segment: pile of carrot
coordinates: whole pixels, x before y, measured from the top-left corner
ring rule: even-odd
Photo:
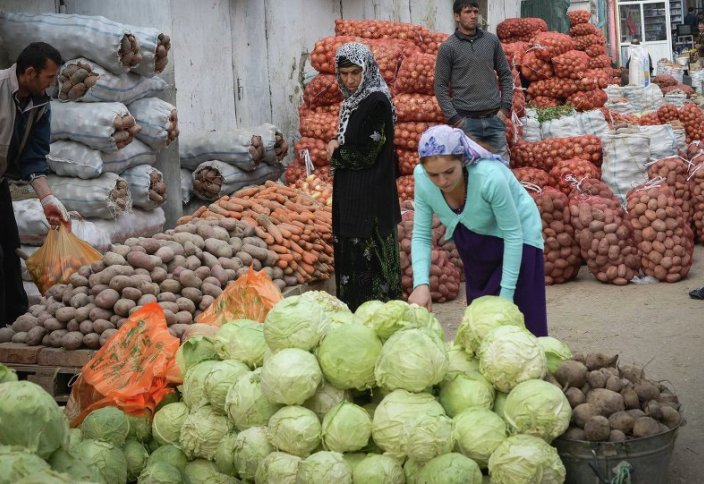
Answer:
[[[333,271],[332,224],[332,207],[324,205],[300,190],[268,180],[264,185],[246,187],[229,196],[225,195],[209,205],[200,207],[191,215],[183,216],[177,221],[177,225],[185,224],[195,219],[210,219],[233,218],[247,223],[253,226],[257,235],[267,243],[268,247],[279,255],[277,265],[283,270],[285,275],[295,276],[301,284],[315,280],[328,279]]]

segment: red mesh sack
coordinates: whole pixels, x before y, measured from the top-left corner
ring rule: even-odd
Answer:
[[[545,282],[548,285],[564,283],[574,279],[577,275],[582,264],[579,246],[576,241],[570,219],[570,214],[567,196],[555,188],[548,187],[536,190],[529,187],[528,191],[535,201],[541,215],[543,229]]]
[[[704,162],[698,162],[700,163],[691,165],[689,176],[689,184],[691,200],[691,205],[692,221],[694,225],[696,235],[699,241],[704,241]]]
[[[335,74],[335,55],[338,48],[344,44],[350,42],[356,42],[361,41],[361,37],[350,35],[338,35],[324,38],[316,41],[310,57],[312,67],[320,73]]]
[[[612,61],[611,56],[604,54],[593,57],[589,57],[588,62],[588,68],[591,69],[606,68],[611,66]]]
[[[539,96],[549,97],[556,99],[561,99],[566,98],[577,91],[577,83],[571,79],[557,78],[551,78],[549,79],[539,80],[531,83],[527,89],[527,94],[534,99]]]
[[[307,107],[313,108],[320,106],[334,105],[339,106],[343,99],[342,94],[339,88],[335,75],[318,74],[307,84],[304,90],[304,102]]]
[[[521,66],[523,57],[528,49],[530,48],[530,44],[527,42],[518,41],[513,43],[507,44],[501,44],[510,66]]]
[[[633,230],[627,215],[617,201],[598,197],[580,195],[569,200],[570,216],[571,223],[575,231],[575,237],[580,247],[581,256],[585,261],[590,272],[601,282],[622,285],[627,285],[640,270],[640,259],[636,243],[633,237]]]
[[[406,57],[401,64],[395,86],[395,92],[400,93],[419,93],[423,94],[434,95],[434,81],[435,65],[437,56],[429,54],[424,54],[418,53]]]
[[[396,153],[398,158],[399,164],[399,170],[401,175],[412,175],[415,167],[419,162],[419,158],[417,150],[396,149]]]
[[[600,44],[594,43],[585,48],[584,50],[587,55],[592,58],[603,55],[607,55],[607,50],[605,44]]]
[[[501,41],[507,43],[521,41],[530,42],[533,36],[539,32],[548,32],[547,24],[543,19],[537,18],[508,18],[499,23],[496,29],[496,33]]]
[[[414,94],[399,94],[393,98],[394,103],[396,110],[398,122],[422,121],[440,123],[447,122],[434,95]]]
[[[690,162],[679,157],[668,157],[655,162],[648,167],[648,175],[649,179],[662,179],[671,190],[675,200],[675,204],[680,208],[687,223],[691,224],[692,220],[691,199],[689,176]]]
[[[575,49],[580,51],[584,51],[588,48],[593,45],[605,45],[606,41],[605,37],[601,34],[593,34],[582,36],[576,37],[574,38],[575,44]]]
[[[563,104],[560,99],[550,97],[546,96],[535,96],[530,100],[529,105],[536,108],[557,107]]]
[[[512,154],[512,162],[515,167],[527,166],[544,169],[549,172],[558,161],[573,158],[580,158],[600,167],[602,162],[602,148],[601,141],[597,136],[589,135],[581,135],[583,136],[560,138],[549,138],[544,140],[533,142],[522,141],[517,144]]]
[[[538,32],[533,39],[533,50],[538,58],[547,61],[549,61],[557,56],[574,49],[574,40],[568,35],[556,32]]]
[[[338,116],[331,113],[318,113],[310,111],[301,113],[299,122],[300,126],[299,128],[300,132],[303,137],[314,138],[325,140],[331,140],[336,136],[338,127]]]
[[[571,26],[573,27],[577,25],[589,23],[591,18],[591,13],[587,10],[574,10],[572,11],[566,12]]]
[[[396,181],[397,185],[397,189],[399,196],[399,200],[413,200],[414,196],[414,180],[412,175],[403,175],[398,177]]]
[[[586,177],[588,178],[575,179],[571,183],[571,192],[567,195],[571,198],[581,195],[598,196],[607,199],[611,199],[618,202],[617,198],[609,186],[599,179]]]
[[[580,79],[585,71],[589,69],[589,64],[590,58],[586,53],[576,50],[572,50],[557,56],[552,59],[552,62],[555,76],[563,78],[576,79],[576,80]]]
[[[419,139],[423,132],[433,125],[432,123],[424,122],[400,122],[395,125],[394,145],[398,147],[407,150],[417,151]]]
[[[518,180],[526,184],[534,185],[540,188],[542,188],[555,185],[555,181],[549,173],[543,169],[531,167],[519,167],[517,168],[513,168],[512,171]]]
[[[589,111],[604,106],[608,100],[608,95],[601,88],[589,91],[581,91],[570,95],[567,99],[567,103],[573,105],[577,111]]]
[[[570,28],[570,35],[575,37],[587,35],[597,35],[602,34],[601,30],[600,30],[594,25],[590,23],[582,23],[575,25]]]
[[[531,50],[526,52],[522,59],[521,69],[521,73],[526,80],[531,81],[536,81],[542,79],[547,79],[553,77],[554,73],[552,62],[542,60],[537,57],[535,52]]]
[[[654,179],[630,190],[627,195],[627,205],[634,236],[641,254],[641,265],[644,273],[662,282],[677,282],[687,275],[692,265],[692,256],[694,248],[694,236],[685,217],[677,203],[674,195],[670,188],[662,179]]]
[[[297,159],[305,160],[306,152],[314,166],[318,167],[330,165],[327,157],[326,142],[320,139],[314,138],[303,137],[295,144],[295,155]]]
[[[550,175],[557,184],[557,188],[567,196],[572,191],[573,183],[583,178],[601,178],[600,170],[590,162],[579,158],[570,159],[557,161],[555,165],[550,171]]]

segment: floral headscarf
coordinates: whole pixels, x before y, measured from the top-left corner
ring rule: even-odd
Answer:
[[[350,116],[368,96],[374,92],[383,92],[389,100],[395,122],[396,118],[394,107],[388,87],[380,72],[378,65],[368,47],[362,43],[350,42],[339,47],[336,53],[335,62],[337,81],[344,98],[339,115],[338,140],[341,145],[345,143],[345,134]],[[346,88],[340,78],[339,69],[341,62],[345,65],[353,64],[362,68],[362,80],[356,91],[352,93]]]
[[[438,155],[452,155],[461,156],[465,166],[477,163],[481,159],[491,159],[499,161],[507,166],[510,164],[499,155],[492,153],[479,145],[465,134],[461,129],[452,127],[447,125],[437,125],[426,130],[421,136],[418,150],[420,158]]]

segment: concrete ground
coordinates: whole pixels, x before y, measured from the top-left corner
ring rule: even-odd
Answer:
[[[547,299],[549,330],[551,335],[569,344],[573,351],[585,352],[596,351],[619,355],[619,362],[645,366],[646,376],[651,379],[668,382],[682,403],[687,425],[680,428],[671,461],[668,484],[688,484],[704,482],[704,390],[704,300],[694,300],[687,295],[690,290],[704,285],[704,247],[697,246],[694,255],[695,264],[685,280],[672,284],[662,283],[639,285],[616,286],[599,283],[583,266],[576,280],[562,285],[547,286]],[[454,301],[433,305],[433,310],[446,328],[448,338],[453,338],[466,306],[463,286],[459,297]]]

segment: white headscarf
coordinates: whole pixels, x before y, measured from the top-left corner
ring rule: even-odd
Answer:
[[[339,47],[336,53],[335,64],[337,81],[344,98],[339,114],[338,141],[342,146],[345,141],[345,134],[350,116],[368,96],[374,92],[381,92],[385,94],[391,105],[394,123],[396,119],[395,110],[388,87],[380,72],[378,65],[368,47],[362,43],[350,42]],[[355,92],[350,92],[345,86],[341,80],[339,72],[339,63],[342,58],[362,68],[362,81]]]
[[[481,159],[491,159],[499,161],[507,166],[510,164],[499,155],[492,153],[479,145],[465,134],[461,129],[452,127],[448,125],[437,125],[427,129],[422,135],[419,142],[418,151],[420,158],[437,155],[452,155],[461,156],[465,165],[470,165],[476,163]]]

